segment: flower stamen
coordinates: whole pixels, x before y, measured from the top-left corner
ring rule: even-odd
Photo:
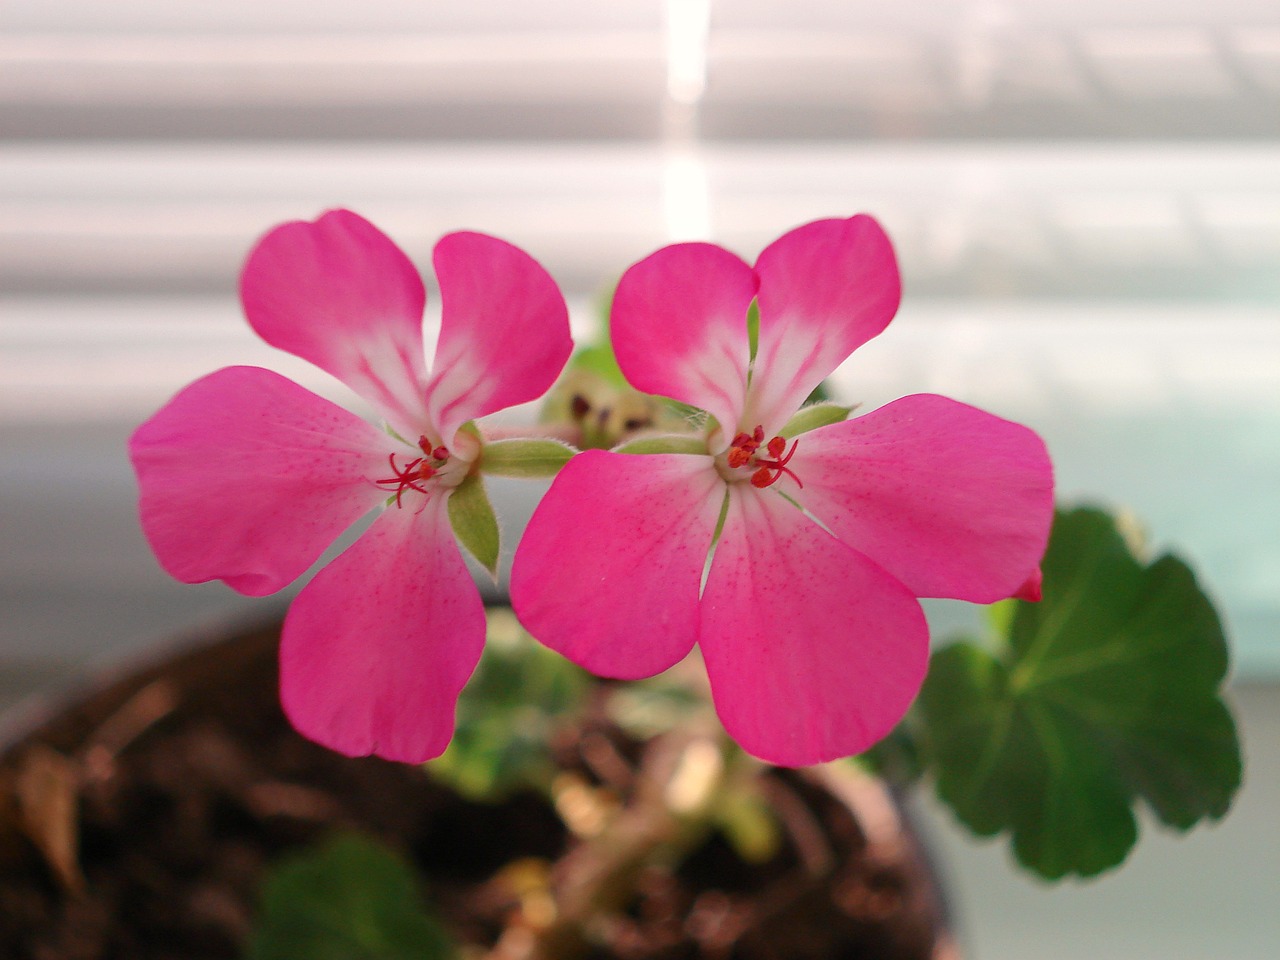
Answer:
[[[795,481],[799,487],[804,487],[799,478],[787,465],[794,455],[799,440],[793,441],[789,451],[786,447],[786,440],[780,436],[774,436],[764,446],[769,458],[761,457],[758,452],[764,441],[763,426],[757,425],[752,433],[740,432],[734,438],[726,456],[726,462],[729,468],[755,467],[750,483],[757,488],[765,488],[775,483],[785,474]]]
[[[442,445],[433,448],[425,436],[419,438],[418,446],[425,456],[413,459],[402,467],[397,466],[395,452],[389,454],[389,464],[394,476],[374,481],[377,486],[389,488],[394,487],[394,498],[397,508],[402,506],[401,499],[405,489],[411,489],[429,497],[431,492],[421,484],[434,477],[450,456],[448,449]]]
[[[786,466],[792,458],[798,444],[798,440],[793,441],[790,449],[782,456],[786,443],[782,437],[776,436],[769,441],[767,449],[773,459],[767,460],[759,459],[755,461],[760,467],[750,479],[754,487],[763,488],[771,485],[779,480],[783,474],[791,477],[799,487],[804,488],[798,476]]]

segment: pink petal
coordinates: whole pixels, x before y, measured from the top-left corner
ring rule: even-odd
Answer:
[[[1029,578],[1011,595],[1015,598],[1031,602],[1040,602],[1043,598],[1042,586],[1043,582],[1043,572],[1038,566]]]
[[[722,503],[724,486],[707,457],[688,455],[628,455],[591,450],[575,456],[559,475],[533,515],[515,555],[510,594],[516,614],[534,638],[598,675],[627,679],[655,675],[685,657],[697,639],[699,585]]]
[[[804,225],[783,235],[762,252],[755,267],[759,280],[760,329],[747,419],[763,425],[767,436],[772,436],[801,405],[814,388],[857,348],[881,332],[892,319],[900,300],[900,281],[894,253],[887,236],[874,219],[862,214],[846,220],[823,220]]]
[[[387,496],[370,481],[386,474],[392,441],[375,427],[273,372],[251,366],[222,369],[188,386],[134,433],[128,446],[140,486],[140,511],[143,530],[162,566],[175,578],[190,583],[221,579],[241,593],[258,596],[278,590],[302,574],[343,531]]]
[[[919,604],[904,586],[862,555],[834,539],[782,497],[740,484],[732,486],[730,505],[703,597],[700,645],[706,662],[716,709],[728,733],[751,754],[776,765],[801,766],[859,753],[886,735],[906,713],[926,673],[929,633]]]
[[[1014,594],[1032,575],[1045,551],[1053,510],[1053,474],[1043,441],[1030,429],[938,395],[917,395],[900,399],[868,414],[801,435],[792,467],[804,484],[803,504],[844,542],[867,555],[907,585],[917,596],[947,597],[988,604]]]
[[[637,390],[669,397],[709,411],[723,428],[725,446],[736,430],[746,394],[749,344],[745,315],[757,289],[751,269],[734,254],[708,243],[688,243],[665,247],[630,267],[619,282],[613,301],[611,319],[612,342],[622,371]]]
[[[388,508],[358,541],[323,570],[298,596],[287,614],[281,641],[281,699],[287,715],[301,734],[348,756],[375,754],[390,760],[418,763],[442,754],[452,737],[457,698],[480,657],[486,629],[482,601],[462,559],[447,518],[447,497],[434,497],[418,509]]]
[[[572,351],[566,304],[556,284],[536,261],[517,247],[496,238],[462,231],[443,237],[434,249],[434,264],[441,291],[443,317],[428,395],[429,414],[441,441],[449,445],[458,426],[471,419],[541,397],[553,384]]]
[[[425,295],[422,282],[411,262],[387,236],[357,214],[335,209],[313,222],[289,222],[269,232],[250,254],[241,277],[241,298],[249,323],[266,342],[309,361],[332,374],[376,406],[401,435],[415,442],[424,428],[425,361],[423,352],[422,323]]]

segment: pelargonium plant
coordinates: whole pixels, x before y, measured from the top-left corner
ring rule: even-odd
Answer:
[[[349,527],[376,510],[372,524],[301,589],[284,620],[280,657],[282,705],[301,734],[345,754],[424,763],[449,748],[459,696],[482,654],[486,613],[461,551],[496,576],[499,530],[483,477],[553,478],[514,554],[512,609],[533,639],[596,675],[628,682],[663,673],[698,650],[722,729],[749,755],[776,766],[803,766],[850,757],[904,784],[927,775],[963,824],[981,836],[1008,831],[1020,862],[1044,876],[1093,875],[1120,862],[1137,837],[1133,806],[1140,800],[1177,829],[1224,815],[1241,777],[1234,723],[1219,693],[1228,665],[1220,621],[1188,567],[1174,556],[1150,560],[1124,524],[1091,507],[1055,513],[1052,463],[1033,430],[943,396],[912,395],[865,413],[818,396],[837,365],[888,326],[901,298],[897,264],[886,234],[870,216],[814,221],[783,234],[750,264],[712,243],[673,244],[625,271],[612,298],[609,343],[572,348],[565,302],[550,275],[527,254],[495,237],[456,232],[439,240],[432,259],[443,302],[440,337],[430,366],[423,351],[424,284],[406,256],[372,224],[345,210],[272,229],[250,253],[240,284],[245,316],[263,340],[315,364],[349,386],[383,421],[375,425],[278,375],[252,366],[220,369],[180,392],[132,436],[143,529],[164,569],[185,583],[219,579],[248,596],[275,592],[302,576]],[[990,606],[990,639],[931,646],[920,598],[952,598]],[[520,429],[486,416],[547,396],[542,421]],[[466,723],[440,769],[458,771],[479,728]],[[509,700],[543,688],[528,676],[502,693]]]

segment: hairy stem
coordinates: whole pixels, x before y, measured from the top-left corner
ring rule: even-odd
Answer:
[[[655,863],[677,863],[706,838],[716,797],[725,786],[727,778],[720,743],[708,735],[689,731],[674,731],[650,740],[643,754],[630,801],[599,833],[583,841],[558,864],[550,884],[555,906],[554,920],[538,929],[525,928],[515,935],[505,936],[490,956],[490,960],[573,960],[586,954],[593,945],[594,923],[622,910],[636,895],[637,882],[648,865]]]

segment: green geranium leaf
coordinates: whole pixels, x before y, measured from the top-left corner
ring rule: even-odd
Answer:
[[[246,953],[247,960],[446,960],[458,956],[453,941],[423,901],[417,878],[408,864],[383,845],[360,835],[350,834],[333,837],[317,848],[285,859],[270,871],[263,883],[260,914]]]
[[[484,473],[498,476],[521,478],[552,478],[574,455],[574,448],[557,440],[544,438],[515,438],[492,441],[484,445],[480,467]]]
[[[736,853],[748,863],[762,864],[777,854],[784,838],[774,809],[758,790],[741,788],[727,792],[710,815],[711,822],[719,828]]]
[[[498,800],[512,791],[528,787],[546,789],[555,773],[550,744],[556,727],[574,718],[583,707],[592,680],[576,665],[532,640],[519,626],[510,610],[491,610],[488,615],[488,634],[485,649],[475,673],[458,700],[456,732],[446,752],[427,766],[432,775],[446,782],[463,795],[480,800]]]
[[[569,370],[580,370],[594,374],[615,387],[627,387],[627,382],[619,367],[615,356],[607,338],[600,343],[582,347],[575,352],[567,365]]]
[[[1216,612],[1185,563],[1168,554],[1145,566],[1132,552],[1115,520],[1099,510],[1083,509],[1058,514],[1044,565],[1043,602],[1016,602],[1012,617],[1002,608],[992,620],[1007,625],[1003,647],[997,653],[964,642],[935,653],[919,702],[928,758],[936,773],[938,795],[978,835],[1010,830],[1016,858],[1042,877],[1091,876],[1121,863],[1138,837],[1133,806],[1143,800],[1163,823],[1181,830],[1224,816],[1241,781],[1241,759],[1233,719],[1219,692],[1229,664],[1225,639]]]
[[[451,525],[459,541],[496,580],[499,551],[499,528],[493,508],[480,475],[472,473],[450,494],[448,502],[448,513]]]
[[[911,713],[887,736],[863,753],[851,759],[872,773],[890,782],[897,788],[901,789],[914,785],[923,775],[925,771],[920,753],[920,738],[913,728],[917,715],[917,711]]]

